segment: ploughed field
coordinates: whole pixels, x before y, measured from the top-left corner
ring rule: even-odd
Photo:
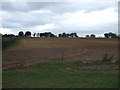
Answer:
[[[3,53],[3,70],[9,69],[10,68],[14,68],[20,66],[28,66],[34,64],[38,64],[36,63],[52,60],[60,60],[77,61],[94,60],[103,60],[104,57],[107,52],[107,58],[112,57],[112,59],[117,59],[118,55],[118,40],[116,39],[104,39],[106,38],[100,39],[90,39],[72,38],[24,38],[20,40],[20,44],[15,47],[8,50]]]

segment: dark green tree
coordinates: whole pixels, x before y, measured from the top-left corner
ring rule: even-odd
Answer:
[[[91,38],[95,38],[95,35],[93,34],[90,35]]]
[[[86,35],[87,38],[91,36],[87,35]]]
[[[40,33],[35,34],[38,36],[36,37],[40,37]]]
[[[105,38],[118,38],[118,35],[116,33],[108,32],[110,33],[106,33],[104,34]]]
[[[18,34],[19,37],[23,37],[24,35],[23,31],[20,31]]]
[[[67,37],[66,33],[62,33],[62,37]]]
[[[34,33],[33,35],[35,38],[36,34],[36,33]]]
[[[78,37],[77,33],[70,33],[70,36],[73,37]]]
[[[2,37],[15,37],[15,35],[13,34],[6,34],[2,35]]]
[[[62,37],[62,34],[58,34],[58,37]]]
[[[104,34],[105,38],[109,38],[109,34],[107,33]]]
[[[31,37],[31,32],[30,31],[26,31],[25,33],[25,37]]]

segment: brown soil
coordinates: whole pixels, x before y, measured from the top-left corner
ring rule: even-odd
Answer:
[[[3,53],[3,58],[10,59],[2,62],[3,66],[3,70],[9,69],[12,68],[17,68],[22,66],[33,65],[38,63],[41,62],[52,60],[61,60],[63,55],[63,60],[79,60],[77,61],[86,60],[102,60],[104,54],[106,53],[110,56],[113,56],[113,58],[117,58],[118,56],[118,40],[116,39],[89,39],[71,38],[26,38],[20,40],[20,44],[17,46],[11,49],[10,49]]]

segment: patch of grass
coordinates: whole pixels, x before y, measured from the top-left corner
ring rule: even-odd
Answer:
[[[17,70],[11,70],[3,72],[3,88],[118,88],[118,73],[108,72],[99,72],[99,70],[86,71],[80,70],[69,70],[65,69],[63,70],[59,70],[59,69],[68,67],[69,68],[84,67],[88,67],[91,65],[83,64],[82,62],[76,61],[51,61],[47,62],[41,63],[37,65],[23,67],[21,71],[16,69]],[[115,65],[111,64],[107,64],[107,66],[111,69],[113,69],[109,67],[115,67]],[[93,66],[90,67],[96,67],[99,65],[93,65]],[[58,69],[50,69],[52,68],[60,68]],[[101,65],[105,63],[101,62]],[[39,69],[37,70],[33,70],[31,69]],[[29,70],[25,69],[27,68],[31,70]],[[92,62],[94,64],[96,63],[94,61],[94,63]],[[100,66],[100,63],[99,64]],[[42,70],[39,70],[40,69]]]
[[[37,69],[42,68],[50,68],[48,69],[53,68],[73,68],[77,67],[81,67],[85,66],[80,63],[76,61],[77,62],[69,61],[49,61],[51,62],[46,62],[40,63],[36,65],[30,66],[27,68],[39,68]]]
[[[0,60],[4,61],[8,61],[12,59],[8,58],[3,58],[1,59]]]
[[[89,64],[88,62],[84,63],[79,61],[48,61],[50,62],[45,62],[37,64],[38,65],[28,66],[26,68],[43,69],[47,69],[45,68],[49,69],[53,68],[51,69],[58,68],[74,68],[89,67],[96,67],[96,69],[99,65],[99,67],[102,66],[100,67],[104,66],[109,67],[107,68],[111,69],[116,66],[118,66],[118,63],[107,62],[99,61],[89,61]]]
[[[12,71],[3,72],[3,88],[117,88],[118,86],[118,75],[115,73],[108,73],[92,72],[87,72],[71,71],[66,71],[50,70],[36,71],[20,72],[14,70]]]

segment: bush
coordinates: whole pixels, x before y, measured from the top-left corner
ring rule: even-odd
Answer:
[[[3,50],[11,45],[18,40],[18,37],[2,37],[2,48]]]

